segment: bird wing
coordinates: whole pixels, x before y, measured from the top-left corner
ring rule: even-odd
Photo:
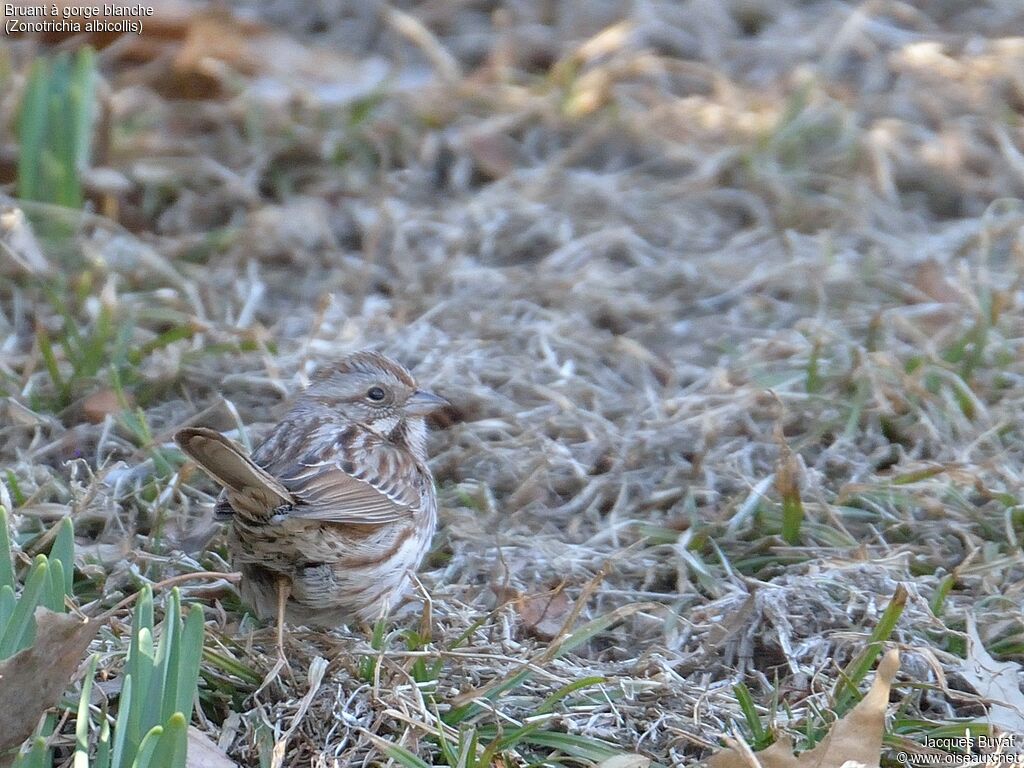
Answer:
[[[298,503],[289,511],[289,517],[347,524],[376,525],[395,522],[410,518],[416,511],[416,506],[406,504],[365,481],[360,480],[345,472],[336,464],[310,466],[303,472],[284,480],[292,489]]]
[[[180,447],[225,489],[215,508],[216,517],[223,519],[239,513],[255,522],[266,522],[275,515],[284,512],[291,518],[355,525],[377,525],[411,518],[424,506],[431,482],[425,470],[409,455],[371,432],[350,430],[342,433],[319,451],[301,452],[312,440],[312,429],[303,432],[283,423],[249,458],[243,448],[214,430],[199,428],[183,429],[174,436]]]
[[[422,506],[427,480],[424,472],[408,453],[397,450],[375,435],[363,432],[354,444],[335,443],[331,456],[307,455],[297,462],[291,470],[280,473],[281,481],[297,501],[289,512],[290,517],[346,524],[373,525],[395,522],[413,517]]]

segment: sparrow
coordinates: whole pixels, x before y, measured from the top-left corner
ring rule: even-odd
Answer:
[[[355,621],[370,622],[387,614],[402,598],[431,543],[438,517],[434,482],[427,461],[427,415],[450,404],[446,399],[419,388],[407,368],[380,353],[363,350],[319,370],[288,412],[250,456],[242,446],[213,429],[182,428],[174,437],[181,450],[223,488],[215,507],[216,517],[229,521],[228,546],[232,563],[241,573],[240,594],[261,619],[276,618],[278,648],[283,658],[284,621],[327,629]]]

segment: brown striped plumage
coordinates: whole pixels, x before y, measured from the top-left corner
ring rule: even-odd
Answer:
[[[200,428],[181,430],[175,437],[182,449],[225,488],[217,505],[218,515],[231,521],[229,543],[234,565],[242,572],[241,594],[261,618],[274,617],[280,588],[286,590],[285,616],[294,623],[329,627],[356,620],[372,621],[397,603],[428,548],[436,525],[436,501],[432,478],[426,463],[426,415],[448,402],[418,388],[407,369],[380,354],[361,351],[319,371],[288,413],[250,457],[236,444],[214,431]]]

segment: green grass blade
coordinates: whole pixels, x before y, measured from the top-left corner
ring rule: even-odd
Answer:
[[[176,675],[180,650],[179,634],[181,626],[180,611],[180,591],[175,587],[171,591],[166,607],[166,611],[156,655],[153,683],[149,691],[149,722],[166,722],[173,713],[176,702]]]
[[[782,502],[782,513],[781,534],[784,541],[791,545],[796,545],[800,543],[802,527],[805,513],[800,494],[799,481],[800,463],[785,443],[781,443],[782,439],[781,433],[777,438],[780,442],[780,449],[781,453],[776,470],[775,481],[776,490],[780,494]]]
[[[13,614],[16,603],[15,593],[11,586],[5,584],[0,589],[0,628],[6,627]]]
[[[34,739],[30,751],[14,762],[13,768],[51,768],[52,762],[49,758],[45,737],[39,736]]]
[[[134,702],[129,712],[127,750],[134,755],[140,747],[143,736],[154,723],[147,719],[147,692],[153,675],[154,655],[152,637],[148,628],[144,627],[133,631],[133,641],[130,649],[131,659],[128,667],[136,693]]]
[[[61,375],[58,362],[48,335],[43,329],[39,328],[36,333],[37,341],[47,371],[53,385],[62,403],[68,399],[70,391],[68,384]]]
[[[262,676],[232,657],[218,653],[208,648],[203,648],[203,658],[210,664],[229,674],[233,675],[244,681],[253,685],[257,685],[262,681]]]
[[[930,602],[930,607],[934,616],[939,617],[943,616],[946,600],[956,581],[956,574],[952,573],[944,577],[937,589]]]
[[[26,91],[22,101],[18,124],[19,146],[18,174],[17,193],[20,198],[32,200],[40,199],[41,187],[40,173],[42,148],[47,131],[48,115],[49,64],[44,58],[37,58],[31,68]]]
[[[9,623],[0,638],[0,659],[9,657],[19,650],[32,644],[35,630],[34,612],[41,600],[48,576],[47,558],[43,555],[38,555],[35,559],[24,589],[18,601]]]
[[[90,378],[96,376],[106,363],[108,358],[108,348],[116,333],[112,311],[109,305],[102,304],[95,322],[89,334],[84,340],[81,354],[74,364],[74,379]]]
[[[186,764],[187,740],[187,723],[185,717],[180,713],[174,713],[164,727],[157,746],[157,751],[153,765],[162,768],[185,768]]]
[[[812,347],[811,353],[808,360],[805,377],[805,389],[808,394],[813,394],[819,392],[822,387],[822,381],[820,371],[820,363],[821,341],[815,341]]]
[[[33,64],[18,120],[19,154],[17,188],[19,197],[80,209],[84,201],[80,177],[83,170],[88,167],[96,109],[95,85],[96,79],[95,53],[89,48],[81,48],[72,59],[66,52],[51,58],[39,57]]]
[[[525,741],[528,735],[538,731],[547,724],[544,720],[539,720],[508,732],[503,735],[496,734],[488,750],[497,749],[504,750],[514,748],[519,744]]]
[[[134,705],[133,698],[133,680],[131,676],[125,677],[119,699],[117,716],[115,721],[114,738],[111,754],[111,768],[125,768],[129,765],[129,761],[134,759],[134,753],[129,753],[131,746],[127,738],[131,729],[130,722],[130,714]]]
[[[375,656],[366,656],[361,659],[360,666],[360,674],[362,679],[366,682],[372,682],[376,674],[376,670],[379,662],[379,657]],[[386,625],[385,621],[382,619],[376,622],[373,628],[370,644],[373,649],[378,651],[383,649]]]
[[[459,768],[482,768],[490,764],[484,761],[482,755],[479,761],[477,759],[479,740],[479,732],[475,729],[470,729],[468,733],[468,741],[464,746],[461,738],[462,734],[460,732],[460,760],[464,761]]]
[[[105,715],[101,721],[100,734],[97,743],[96,754],[90,768],[110,768],[111,747],[110,740],[110,728],[109,723]]]
[[[176,699],[173,711],[182,713],[187,721],[191,718],[203,649],[204,618],[201,606],[192,604],[189,609],[180,641],[181,649],[175,674],[176,680]]]
[[[598,676],[590,676],[570,683],[560,688],[546,698],[536,709],[535,714],[546,714],[552,712],[557,704],[569,695],[583,688],[602,684],[606,682],[606,678]]]
[[[556,749],[568,755],[596,762],[618,755],[625,754],[622,750],[605,742],[583,736],[550,731],[538,731],[527,735],[522,741],[535,745]]]
[[[892,599],[883,612],[869,638],[866,647],[848,665],[837,686],[833,710],[840,716],[846,713],[860,697],[857,687],[873,667],[883,648],[883,642],[889,638],[894,630],[904,609],[908,596],[906,588],[900,583]]]
[[[9,531],[8,512],[5,507],[0,506],[0,587],[9,586],[13,589],[16,583],[16,578],[13,563],[13,553]]]
[[[618,622],[637,612],[651,609],[654,605],[650,603],[635,603],[623,606],[590,621],[576,629],[560,643],[556,646],[550,654],[550,658],[559,658],[566,654],[587,643]]]
[[[89,707],[90,697],[99,655],[93,654],[90,659],[89,665],[83,681],[76,718],[75,737],[74,768],[90,768],[89,753],[89,724],[90,720]]]
[[[515,689],[528,679],[534,673],[531,669],[525,668],[516,674],[489,689],[481,697],[488,700],[493,700],[506,691]],[[449,711],[443,717],[444,722],[449,725],[455,725],[473,717],[484,709],[479,704],[470,703]]]
[[[746,685],[741,682],[733,685],[733,690],[752,736],[752,745],[755,750],[765,747],[770,739],[758,715],[753,699]]]
[[[8,468],[5,473],[7,487],[10,493],[12,501],[15,507],[20,507],[25,503],[26,497],[20,486],[17,476]]]
[[[44,591],[44,605],[49,609],[55,612],[61,613],[65,612],[64,597],[65,593],[64,588],[64,581],[63,566],[60,560],[50,560],[48,563],[48,574],[46,588]]]
[[[126,358],[129,363],[137,365],[151,353],[178,341],[192,338],[197,330],[187,325],[181,325],[165,331],[155,338],[128,352]]]
[[[52,565],[56,560],[63,565],[63,593],[69,596],[73,596],[74,561],[74,526],[70,516],[61,519],[59,531],[50,552],[49,558]]]
[[[43,156],[49,170],[50,193],[48,199],[66,207],[80,207],[81,199],[75,167],[73,128],[69,113],[71,108],[70,99],[71,62],[68,53],[60,53],[53,61],[48,97],[49,115],[49,146]]]
[[[132,764],[132,768],[151,768],[157,764],[154,757],[163,732],[163,727],[158,725],[149,730],[141,742],[138,750]]]
[[[153,596],[151,587],[147,585],[143,587],[142,594],[138,600],[134,614],[134,627],[149,629],[151,634],[154,626],[154,619]]]
[[[375,744],[393,760],[406,768],[432,768],[431,764],[425,761],[404,747],[396,744],[386,743],[375,739]]]
[[[437,742],[443,758],[448,766],[455,766],[458,760],[446,736],[443,724],[439,724],[437,728]],[[435,716],[436,714],[436,706],[435,708]]]
[[[95,88],[96,76],[96,54],[91,47],[82,47],[76,54],[73,65],[70,92],[70,101],[72,106],[73,152],[76,162],[76,170],[80,172],[89,167],[92,137],[96,108]]]

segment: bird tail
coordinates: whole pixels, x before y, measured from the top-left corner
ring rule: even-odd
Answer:
[[[208,474],[225,489],[229,502],[235,511],[257,519],[265,519],[273,514],[276,509],[294,504],[293,497],[283,484],[254,462],[243,448],[217,431],[205,428],[186,428],[177,432],[173,437],[184,453],[192,459]]]

